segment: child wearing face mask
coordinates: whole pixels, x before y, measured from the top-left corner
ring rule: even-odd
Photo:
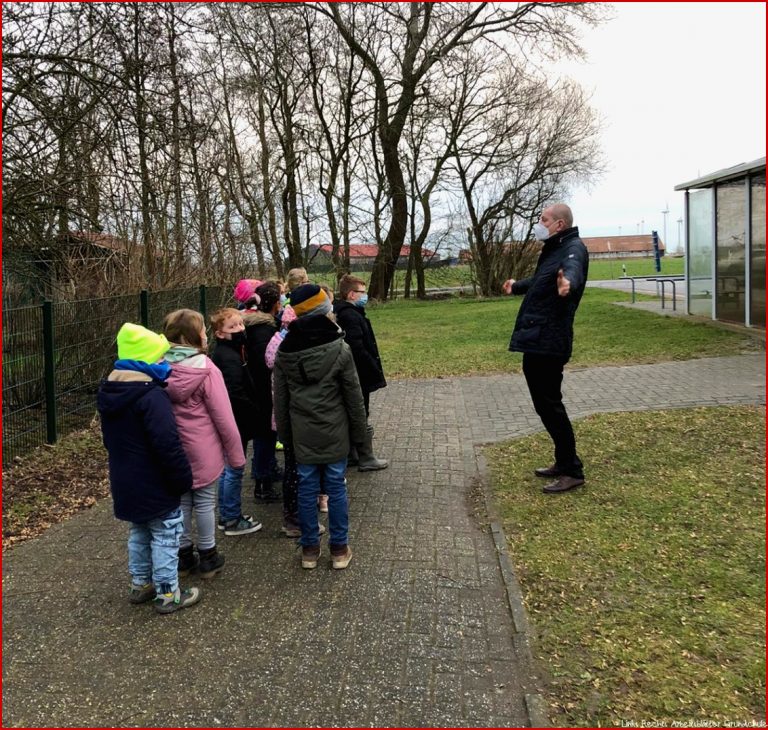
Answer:
[[[387,386],[373,328],[364,310],[368,302],[366,281],[348,274],[342,277],[339,282],[340,299],[335,300],[333,306],[337,323],[344,332],[344,338],[352,352],[364,398],[366,417],[370,411],[370,393]],[[369,422],[365,442],[350,452],[348,464],[358,464],[358,471],[374,471],[387,468],[388,461],[375,457],[372,444],[374,432],[373,426]]]
[[[258,403],[255,390],[248,367],[245,327],[241,312],[232,308],[221,308],[212,314],[210,320],[214,333],[216,345],[211,358],[222,374],[241,441],[244,455],[247,451],[247,445],[258,429],[257,409]],[[261,525],[250,517],[242,514],[241,497],[244,465],[238,467],[227,463],[219,483],[219,517],[218,526],[228,535],[248,534],[260,529]]]
[[[224,567],[224,556],[217,551],[215,509],[218,480],[226,462],[236,468],[242,467],[246,461],[222,373],[207,356],[207,338],[203,315],[191,309],[180,309],[168,314],[164,321],[164,334],[172,345],[165,358],[173,367],[167,390],[171,401],[181,440],[192,467],[193,479],[192,490],[181,497],[181,505],[184,516],[184,530],[180,541],[179,558],[179,573],[182,577],[197,569],[201,578],[211,578]],[[192,536],[193,515],[196,523],[198,556],[194,551]],[[261,526],[254,522],[249,531],[256,532]]]

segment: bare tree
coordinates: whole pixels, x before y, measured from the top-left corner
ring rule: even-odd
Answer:
[[[461,132],[453,142],[453,163],[460,182],[470,222],[468,230],[472,262],[481,293],[487,296],[500,293],[501,282],[510,276],[515,265],[523,265],[530,260],[530,230],[544,204],[563,192],[567,184],[591,177],[599,171],[597,138],[598,124],[581,89],[565,82],[547,86],[546,79],[529,77],[518,69],[512,68],[499,76],[493,86],[488,87],[468,77],[458,104],[451,113],[454,117],[463,116]]]
[[[407,195],[399,146],[405,125],[423,79],[435,63],[461,47],[476,44],[502,33],[521,45],[545,45],[548,50],[576,54],[580,52],[570,18],[594,22],[597,16],[595,10],[586,4],[552,3],[479,3],[470,5],[415,3],[384,3],[315,5],[316,10],[331,17],[352,51],[361,58],[372,78],[378,105],[377,126],[392,205],[390,227],[378,254],[372,273],[369,291],[373,297],[386,297],[407,231]],[[377,46],[372,39],[373,29],[387,38],[387,43]]]

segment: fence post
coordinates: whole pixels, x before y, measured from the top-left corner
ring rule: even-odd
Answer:
[[[207,317],[207,290],[205,285],[199,285],[199,301],[200,311],[205,320]]]
[[[57,425],[54,356],[54,336],[53,303],[47,300],[42,304],[43,324],[43,345],[46,412],[46,429],[47,443],[54,444],[57,439]]]
[[[141,324],[145,327],[149,327],[149,297],[147,289],[142,289],[140,293],[140,314]]]

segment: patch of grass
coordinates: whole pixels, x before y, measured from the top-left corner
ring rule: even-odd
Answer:
[[[592,258],[589,265],[589,280],[598,280],[618,279],[622,276],[653,276],[657,275],[670,276],[684,275],[684,257],[661,257],[661,272],[655,272],[655,259],[650,257],[635,258],[600,259]],[[622,267],[627,267],[625,275]]]
[[[39,447],[23,457],[16,457],[12,468],[3,471],[2,514],[3,546],[7,547],[40,534],[50,526],[75,513],[91,506],[99,499],[109,494],[107,455],[101,441],[99,429],[95,426],[86,430],[74,432],[64,437],[54,446]]]
[[[368,313],[377,336],[386,375],[392,379],[412,377],[439,377],[521,371],[521,354],[507,351],[522,296],[489,299],[452,298],[438,301],[412,301],[400,300],[368,308]],[[576,316],[572,367],[648,363],[736,354],[740,352],[761,350],[763,346],[748,336],[715,328],[704,323],[664,317],[648,312],[615,306],[612,302],[629,300],[628,293],[587,288]]]
[[[663,727],[701,723],[745,725],[765,720],[765,429],[762,409],[747,407],[724,407],[669,411],[596,415],[573,424],[588,480],[584,488],[565,495],[544,495],[532,469],[551,462],[552,443],[544,433],[487,449],[496,504],[502,518],[527,605],[538,634],[536,653],[550,670],[549,700],[555,726],[638,726],[641,722]]]

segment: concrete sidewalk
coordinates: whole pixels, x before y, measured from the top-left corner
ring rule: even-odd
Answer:
[[[489,377],[398,381],[373,396],[377,451],[392,462],[383,472],[349,475],[351,542],[355,555],[348,571],[331,571],[326,546],[317,571],[301,571],[294,541],[280,536],[280,505],[254,509],[265,529],[253,535],[219,540],[228,562],[222,575],[203,585],[204,597],[199,606],[161,618],[150,607],[127,604],[126,527],[113,519],[109,500],[3,555],[3,726],[216,727],[333,726],[524,726],[535,722],[539,682],[529,657],[524,616],[498,532],[491,529],[482,498],[478,500],[478,445],[540,430],[522,375],[498,375]],[[642,366],[567,370],[565,400],[573,418],[596,412],[765,402],[764,356],[760,354]],[[253,508],[250,490],[244,491],[244,508]]]

